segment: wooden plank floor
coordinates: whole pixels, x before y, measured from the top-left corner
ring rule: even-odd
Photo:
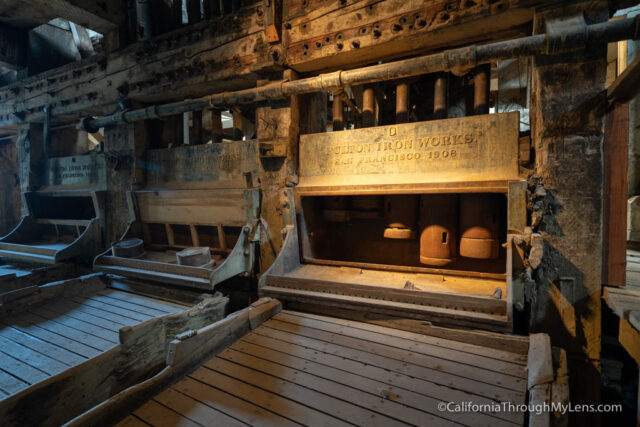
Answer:
[[[524,424],[524,413],[491,411],[493,402],[510,402],[523,405],[526,398],[526,356],[489,348],[391,329],[374,325],[299,312],[283,311],[205,363],[199,368],[134,411],[117,425],[123,426],[144,425],[158,426],[233,425],[284,426],[289,425],[364,425],[368,426],[431,425],[472,425],[503,426]],[[447,402],[487,404],[483,413],[439,411],[438,403]]]
[[[112,289],[105,289],[89,296],[79,296],[66,299],[58,299],[10,317],[0,319],[0,401],[7,397],[115,347],[119,341],[119,329],[124,326],[134,325],[155,317],[159,317],[184,309],[188,306]]]

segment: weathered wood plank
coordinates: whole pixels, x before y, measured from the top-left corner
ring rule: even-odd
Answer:
[[[151,308],[163,311],[167,313],[172,313],[190,307],[186,304],[180,304],[164,300],[160,300],[137,294],[109,288],[97,293],[141,305]]]
[[[152,400],[146,403],[134,412],[135,415],[145,422],[153,426],[160,426],[169,425],[173,426],[196,427],[200,425],[188,419],[158,403]]]
[[[241,421],[250,425],[259,425],[267,427],[289,426],[291,427],[300,425],[289,420],[259,406],[251,400],[244,400],[210,385],[204,384],[189,377],[186,377],[172,387],[176,390],[201,402],[215,409],[228,414]]]
[[[3,337],[0,337],[0,347],[4,353],[49,375],[54,375],[67,369],[68,365],[46,356],[18,343]]]
[[[294,359],[282,353],[278,357],[265,361],[262,348],[254,346],[255,353],[247,353],[235,350],[235,346],[219,354],[218,357],[257,371],[267,374],[354,404],[360,406],[351,410],[356,414],[372,418],[372,423],[384,422],[385,415],[401,422],[416,425],[426,422],[431,423],[444,423],[447,417],[441,418],[434,406],[430,407],[431,411],[422,408],[426,403],[421,406],[406,405],[407,400],[404,394],[395,396],[381,388],[382,384],[373,382],[373,387],[363,389],[362,383],[369,385],[366,378],[358,377],[350,373],[337,370],[333,375],[329,372],[332,368],[323,367],[317,364],[314,365],[321,368],[315,374],[303,373],[300,369],[309,365],[302,360]],[[491,419],[491,424],[500,425],[500,420]],[[370,411],[375,411],[378,416],[365,415]],[[385,395],[389,396],[388,400],[379,399]],[[396,399],[404,404],[399,404],[393,401]],[[351,421],[351,417],[346,417],[345,421]],[[362,421],[354,421],[362,426]],[[346,383],[344,376],[350,380]],[[209,367],[210,361],[204,364]]]
[[[30,313],[23,313],[24,318],[41,328],[89,346],[101,351],[105,351],[115,346],[114,343],[73,328],[61,323],[50,320],[46,318],[29,312]]]
[[[83,313],[98,318],[107,320],[119,325],[120,327],[134,324],[140,322],[139,321],[121,315],[78,303],[74,301],[67,300],[65,301],[59,301],[54,304],[49,305],[52,309],[70,311],[74,311],[74,313]]]
[[[373,365],[383,369],[387,369],[409,375],[444,386],[465,390],[469,393],[501,401],[520,401],[524,399],[523,391],[510,390],[502,387],[466,378],[413,364],[404,364],[400,369],[397,359],[390,358],[369,352],[307,337],[284,331],[270,328],[266,324],[254,332],[260,335],[303,346],[323,352]]]
[[[392,335],[394,331],[381,329],[387,333],[382,333],[375,330],[375,326],[366,329],[357,327],[354,321],[351,325],[334,323],[330,320],[324,320],[297,315],[293,312],[286,311],[274,316],[274,320],[280,320],[297,325],[304,326],[329,332],[339,334],[377,343],[382,343],[409,351],[453,361],[459,362],[485,369],[492,370],[523,378],[527,376],[522,363],[513,363],[512,359],[521,360],[519,356],[494,351],[498,357],[492,357],[485,353],[491,353],[490,349],[453,343],[448,343],[444,340],[438,340],[439,345],[416,340],[407,339],[411,334],[402,332]],[[473,350],[480,351],[485,350],[484,354],[475,354]],[[422,338],[416,334],[412,338]]]
[[[60,314],[50,310],[43,306],[29,312],[39,316],[51,320],[51,321],[68,327],[90,336],[98,338],[114,345],[118,344],[118,333],[101,327],[95,326],[86,322],[67,315],[60,315]]]
[[[402,361],[447,375],[452,375],[457,377],[501,387],[516,391],[526,389],[526,381],[521,378],[452,361],[414,352],[412,350],[389,346],[385,343],[379,342],[364,341],[358,338],[326,332],[321,330],[298,326],[273,319],[265,323],[264,327],[286,332],[345,347],[368,352],[391,359]],[[456,382],[453,376],[450,381]]]
[[[0,389],[7,395],[14,394],[28,387],[30,385],[26,382],[22,381],[11,375],[1,370],[0,371]],[[4,398],[0,396],[0,399]]]
[[[99,309],[110,313],[114,313],[137,322],[145,321],[155,316],[153,316],[136,312],[132,310],[127,309],[110,304],[102,299],[99,300],[96,296],[84,299],[74,298],[70,300],[84,306]]]
[[[271,393],[260,388],[246,383],[207,368],[201,368],[189,375],[192,378],[213,386],[237,397],[250,401],[255,404],[290,419],[291,420],[304,425],[319,425],[348,426],[349,424],[337,418],[275,394]]]
[[[70,310],[62,308],[60,304],[47,304],[46,309],[52,313],[57,313],[58,315],[62,315],[85,322],[89,325],[96,326],[111,331],[117,332],[124,325],[102,317],[98,317],[75,308]]]
[[[21,380],[31,385],[44,380],[50,376],[44,372],[29,365],[15,358],[4,352],[0,351],[0,365],[4,371]]]
[[[23,316],[13,319],[10,324],[4,323],[5,326],[10,326],[24,333],[46,342],[64,349],[85,358],[95,357],[102,352],[101,350],[87,345],[83,343],[66,337],[38,326],[39,320],[33,322]]]
[[[0,336],[11,340],[56,360],[68,366],[80,363],[87,359],[64,348],[51,344],[19,330],[19,329],[12,327],[3,327],[0,331]]]
[[[234,427],[246,426],[247,425],[231,417],[226,414],[173,389],[171,387],[154,397],[154,400],[187,418],[204,426],[213,424]]]
[[[142,314],[151,317],[155,317],[162,316],[167,314],[166,312],[154,309],[149,308],[136,304],[125,301],[105,295],[94,295],[91,299],[111,305],[124,309]]]
[[[131,415],[126,418],[115,425],[117,427],[146,427],[150,425],[141,420],[133,415]]]
[[[351,396],[344,400],[344,394],[339,390],[340,386],[331,383],[331,391],[327,393],[326,390],[318,392],[316,387],[309,387],[308,383],[304,381],[304,374],[292,381],[294,375],[287,375],[280,372],[280,376],[267,375],[254,367],[251,362],[239,364],[231,362],[222,357],[224,353],[206,362],[203,366],[231,377],[240,380],[287,399],[310,407],[318,411],[356,425],[388,426],[401,426],[405,424],[379,413],[373,412],[368,409],[351,404],[350,402],[363,400],[363,396],[355,390],[351,390]],[[414,412],[414,417],[426,417],[425,413],[416,415]],[[316,379],[316,385],[321,384],[322,379]],[[281,375],[286,377],[280,379]],[[407,409],[408,413],[412,412]]]

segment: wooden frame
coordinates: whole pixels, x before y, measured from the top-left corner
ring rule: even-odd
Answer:
[[[201,289],[212,289],[218,284],[234,276],[251,274],[253,270],[255,252],[254,243],[258,234],[256,230],[259,214],[259,188],[245,189],[179,190],[146,190],[127,193],[131,220],[120,240],[136,237],[144,238],[146,248],[153,252],[173,248],[181,248],[174,242],[172,224],[177,224],[189,227],[191,246],[200,245],[196,225],[216,226],[220,247],[212,248],[212,252],[220,255],[222,261],[211,267],[196,267],[176,264],[162,260],[138,258],[124,258],[111,255],[111,248],[100,255],[94,260],[94,270],[99,271]],[[153,245],[148,229],[149,224],[164,224],[168,241],[161,245]],[[240,227],[240,235],[232,248],[227,247],[223,226]]]

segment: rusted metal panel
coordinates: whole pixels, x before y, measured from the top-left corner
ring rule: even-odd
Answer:
[[[327,133],[304,135],[300,137],[300,188],[342,186],[357,187],[402,184],[516,180],[519,174],[518,156],[519,114],[515,112],[406,124],[394,125]]]

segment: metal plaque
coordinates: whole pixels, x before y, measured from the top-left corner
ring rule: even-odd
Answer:
[[[103,154],[97,154],[52,158],[44,160],[42,165],[43,171],[41,175],[43,178],[42,187],[53,187],[100,188],[106,186],[106,173],[105,158]]]
[[[300,187],[362,186],[398,184],[465,182],[472,181],[496,181],[518,179],[519,172],[518,159],[519,113],[496,114],[367,128],[343,131],[304,135],[300,139]]]

